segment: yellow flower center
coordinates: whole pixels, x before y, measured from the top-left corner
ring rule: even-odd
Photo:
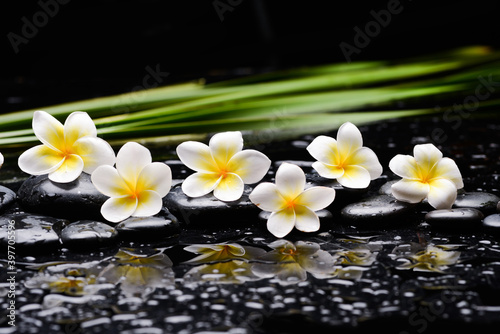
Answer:
[[[295,203],[295,199],[288,199],[290,200],[286,200],[286,207],[292,209],[294,209],[297,204]]]

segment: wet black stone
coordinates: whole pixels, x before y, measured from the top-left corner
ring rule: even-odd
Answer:
[[[187,225],[198,225],[202,224],[206,227],[213,227],[230,224],[232,225],[241,223],[256,222],[258,214],[261,210],[250,201],[248,196],[254,188],[246,185],[242,197],[236,201],[226,202],[218,200],[212,193],[196,198],[191,198],[184,194],[180,184],[174,186],[164,199],[164,204],[179,220]]]
[[[61,241],[64,247],[75,249],[85,249],[92,250],[113,245],[117,239],[118,233],[114,227],[101,222],[90,220],[82,220],[70,224],[63,229],[61,233]]]
[[[131,217],[119,223],[116,227],[119,237],[128,240],[155,240],[176,235],[180,232],[180,229],[178,219],[167,210],[163,209],[159,214],[149,217]]]
[[[17,250],[42,251],[51,250],[60,246],[59,236],[63,228],[70,223],[69,221],[62,219],[39,215],[35,215],[23,213],[17,213],[15,214],[6,214],[0,217],[0,244],[5,245],[8,241],[8,230],[15,230],[15,246]],[[14,229],[8,226],[12,226],[12,221]]]
[[[0,186],[0,212],[2,212],[14,203],[17,197],[16,193],[12,190],[6,187],[2,186]]]
[[[392,180],[383,184],[379,189],[378,193],[382,195],[386,195],[393,196],[392,193],[392,188],[391,190],[392,185],[399,181],[397,180]]]
[[[458,194],[455,202],[453,205],[454,208],[473,208],[479,210],[484,213],[494,213],[497,209],[497,205],[500,201],[500,197],[494,194],[486,192],[464,192]]]
[[[483,213],[477,209],[471,208],[455,208],[448,210],[444,209],[440,210],[434,210],[427,213],[424,218],[427,223],[433,227],[438,228],[446,229],[450,231],[474,228],[479,226],[484,217]]]
[[[104,220],[100,213],[101,205],[109,198],[97,190],[92,183],[89,174],[83,173],[75,181],[68,183],[58,183],[50,181],[47,175],[37,176],[33,176],[26,180],[20,188],[18,194],[22,207],[27,211],[38,213],[47,214],[52,216],[70,219],[89,219]]]
[[[398,201],[394,197],[387,195],[376,195],[360,201],[346,205],[345,207],[341,209],[341,217],[351,223],[355,224],[357,223],[362,224],[374,222],[379,223],[393,222],[395,220],[401,218],[406,213],[411,212],[411,209],[415,207],[415,204]],[[411,218],[408,215],[408,219],[404,218],[407,220]]]
[[[495,213],[487,216],[483,219],[482,226],[484,230],[490,233],[496,234],[500,234],[500,215],[499,213]]]
[[[170,167],[172,174],[172,178],[175,179],[184,179],[191,174],[195,172],[194,171],[185,166],[180,160],[167,160],[163,162],[166,164]]]

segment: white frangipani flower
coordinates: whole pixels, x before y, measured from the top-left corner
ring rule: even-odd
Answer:
[[[102,139],[97,137],[97,131],[93,122],[86,112],[74,112],[69,115],[63,125],[55,118],[46,112],[42,111],[35,111],[32,123],[34,135],[43,143],[22,153],[18,160],[18,164],[21,170],[29,174],[36,175],[48,174],[49,179],[55,182],[66,183],[73,181],[81,175],[82,171],[91,174],[99,165],[113,165],[115,161],[115,153],[109,144]]]
[[[139,144],[134,142],[128,142],[122,146],[117,155],[116,162],[116,170],[113,166],[104,165],[99,167],[92,173],[91,178],[94,185],[99,191],[105,195],[110,197],[103,205],[101,209],[101,213],[105,219],[111,222],[118,222],[130,217],[130,216],[139,217],[151,216],[157,214],[161,209],[163,204],[162,199],[170,191],[172,179],[170,167],[163,163],[157,162],[152,162],[152,157],[150,151],[146,148]]]
[[[240,131],[218,133],[211,138],[208,146],[200,142],[188,141],[180,144],[177,148],[178,157],[185,165],[196,172],[186,178],[182,184],[182,190],[188,197],[200,197],[213,191],[216,198],[223,201],[232,201],[237,200],[242,196],[245,184],[251,184],[259,181],[266,175],[271,163],[270,159],[262,153],[251,149],[243,150],[243,138]]]
[[[289,233],[295,227],[299,230],[305,232],[313,232],[318,230],[320,226],[319,219],[315,212],[324,208],[331,204],[335,197],[335,189],[327,187],[312,187],[304,190],[306,182],[305,174],[300,167],[289,163],[283,163],[276,172],[275,184],[267,182],[259,184],[252,192],[249,197],[252,202],[263,210],[272,212],[267,223],[268,230],[274,235],[279,238],[283,237]]]
[[[432,144],[423,144],[414,146],[414,156],[397,154],[389,163],[389,167],[394,173],[403,179],[392,185],[392,192],[396,199],[406,202],[417,203],[427,198],[430,205],[437,209],[450,209],[455,201],[457,196],[457,190],[464,186],[461,174],[455,162],[449,158],[443,158],[442,152]]]
[[[382,174],[382,167],[375,153],[369,148],[363,146],[362,136],[358,128],[354,124],[347,122],[342,125],[338,130],[337,139],[322,135],[315,138],[307,148],[308,151],[317,161],[313,163],[313,168],[317,171],[320,176],[331,179],[336,179],[342,186],[350,188],[365,188],[369,186],[370,181],[378,177]]]

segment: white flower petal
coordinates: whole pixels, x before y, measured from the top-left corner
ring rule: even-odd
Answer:
[[[39,110],[34,112],[32,123],[33,130],[36,137],[45,145],[55,150],[62,151],[64,144],[64,126],[55,118],[51,115],[44,111]]]
[[[98,191],[109,197],[120,197],[130,195],[131,191],[128,186],[124,181],[116,169],[111,166],[107,165],[102,165],[95,169],[91,176],[91,181]]]
[[[229,161],[227,165],[227,171],[238,175],[242,179],[245,184],[250,184],[259,182],[266,174],[271,164],[271,160],[264,154],[255,150],[248,149],[236,153]]]
[[[298,196],[304,189],[306,180],[305,175],[301,168],[296,165],[288,163],[283,163],[278,169],[276,173],[275,182],[278,190],[285,199],[286,200],[291,200]]]
[[[270,232],[276,237],[281,238],[291,232],[295,225],[295,213],[293,209],[285,209],[280,211],[272,213],[269,218],[267,222],[267,227]]]
[[[241,151],[243,147],[243,140],[241,132],[237,131],[228,131],[230,132],[217,133],[210,139],[209,143],[209,147],[213,158],[218,166],[222,167],[226,166],[227,162],[232,158],[232,156]]]
[[[203,143],[192,141],[186,141],[177,146],[176,151],[179,158],[187,167],[195,171],[200,172],[217,172],[218,170],[217,166],[213,158],[209,147]]]
[[[111,222],[119,222],[128,218],[134,213],[137,207],[137,198],[130,196],[123,196],[121,197],[113,197],[109,199],[102,205],[101,209],[101,213],[103,217],[107,220]]]
[[[441,151],[432,144],[421,144],[419,145],[415,145],[414,150],[414,156],[417,163],[420,169],[424,171],[430,171],[433,166],[441,160],[443,156]]]
[[[43,145],[39,145],[29,149],[22,153],[18,159],[18,163],[19,167],[22,171],[32,175],[39,175],[48,174],[56,170],[61,166],[64,161],[64,156],[61,155],[59,151],[55,151],[47,146]]]
[[[224,177],[223,177],[214,189],[214,196],[218,199],[222,201],[233,201],[237,200],[242,196],[244,189],[244,184],[240,177],[235,174],[229,173]]]
[[[328,165],[322,162],[318,161],[317,161],[312,164],[313,168],[317,171],[319,175],[325,178],[332,179],[336,179],[340,177],[344,174],[344,168],[339,167],[335,165]]]
[[[72,112],[67,118],[64,124],[64,139],[67,147],[71,147],[76,140],[86,136],[97,137],[97,130],[95,125],[89,115],[85,112]]]
[[[371,180],[378,178],[382,173],[383,169],[374,151],[369,148],[365,147],[361,147],[352,154],[349,159],[349,164],[360,166],[364,168],[369,172]]]
[[[460,189],[464,187],[462,176],[457,165],[452,159],[448,158],[442,158],[434,168],[433,173],[435,177],[440,178],[447,179],[454,183],[457,189]]]
[[[3,165],[4,161],[4,157],[0,152],[0,167]]]
[[[434,180],[430,183],[430,187],[428,195],[428,201],[430,205],[437,209],[450,209],[455,201],[457,196],[457,190],[454,183],[452,181],[444,179],[437,179],[439,180]]]
[[[371,179],[370,173],[364,168],[360,166],[353,165],[349,165],[344,168],[344,174],[336,180],[343,186],[348,188],[363,189],[369,186]]]
[[[187,196],[192,197],[199,197],[205,195],[209,193],[218,185],[222,178],[222,177],[217,174],[213,173],[204,173],[198,172],[188,176],[183,182],[181,187],[183,191]]]
[[[318,187],[312,187],[307,189],[303,192],[295,199],[295,204],[305,206],[314,211],[323,209],[332,203],[335,197],[335,191],[333,188],[317,186]]]
[[[337,141],[333,138],[326,136],[322,135],[317,137],[308,145],[306,149],[310,153],[312,157],[319,161],[328,165],[338,165],[340,157],[337,148]]]
[[[116,159],[115,154],[111,146],[107,142],[100,138],[87,136],[79,139],[74,142],[73,147],[73,153],[81,157],[84,163],[84,172],[90,174],[98,167],[102,165],[114,165]]]
[[[393,194],[395,198],[401,201],[412,203],[417,203],[421,201],[426,198],[429,192],[430,188],[428,184],[417,181],[404,179],[399,181],[392,185],[391,189]]]
[[[320,226],[320,222],[318,217],[315,212],[308,208],[304,206],[300,205],[296,205],[294,209],[295,211],[295,227],[299,230],[303,232],[313,232],[318,231]]]
[[[363,142],[361,133],[357,127],[353,123],[347,122],[340,126],[337,135],[337,147],[341,157],[345,159],[362,146]]]
[[[59,167],[59,168],[49,174],[48,178],[53,182],[64,183],[72,182],[73,181],[80,176],[83,170],[84,164],[82,159],[78,155],[70,154],[65,157],[63,163]]]
[[[152,163],[152,159],[150,151],[146,147],[134,142],[128,142],[122,146],[119,151],[116,158],[116,168],[118,172],[127,184],[133,189],[136,185],[138,176],[144,167]]]
[[[159,194],[154,191],[149,190],[145,190],[140,192],[138,197],[137,206],[135,210],[131,216],[138,217],[145,217],[152,216],[156,214],[161,211],[163,203],[162,198]]]
[[[393,173],[403,178],[416,180],[420,178],[420,172],[419,172],[415,158],[409,155],[404,155],[398,154],[389,161],[389,167]]]
[[[249,196],[250,201],[263,210],[273,212],[282,210],[286,206],[286,202],[281,195],[276,186],[276,185],[268,182],[264,182],[257,185]]]
[[[136,191],[140,193],[145,190],[150,190],[154,191],[162,198],[167,195],[170,190],[172,182],[172,176],[170,167],[164,163],[157,162],[153,162],[143,168],[138,178],[136,186]]]

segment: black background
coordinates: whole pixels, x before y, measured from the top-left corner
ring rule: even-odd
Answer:
[[[68,101],[130,91],[142,85],[149,68],[170,73],[161,84],[168,84],[202,77],[221,79],[231,76],[304,65],[346,61],[339,45],[343,42],[354,45],[355,27],[364,30],[367,23],[374,20],[371,12],[386,9],[390,1],[297,1],[275,0],[216,0],[233,8],[218,14],[213,1],[106,0],[96,1],[72,0],[58,6],[57,13],[40,24],[35,35],[19,45],[17,54],[8,36],[21,36],[26,20],[32,23],[43,9],[40,3],[51,3],[57,0],[34,1],[10,1],[4,4],[0,15],[2,27],[1,112],[32,108]],[[352,60],[378,59],[396,59],[409,56],[415,56],[456,47],[479,44],[497,46],[499,42],[498,12],[495,1],[436,1],[400,0],[401,12],[392,16],[389,24],[381,29],[358,54],[352,54]]]

